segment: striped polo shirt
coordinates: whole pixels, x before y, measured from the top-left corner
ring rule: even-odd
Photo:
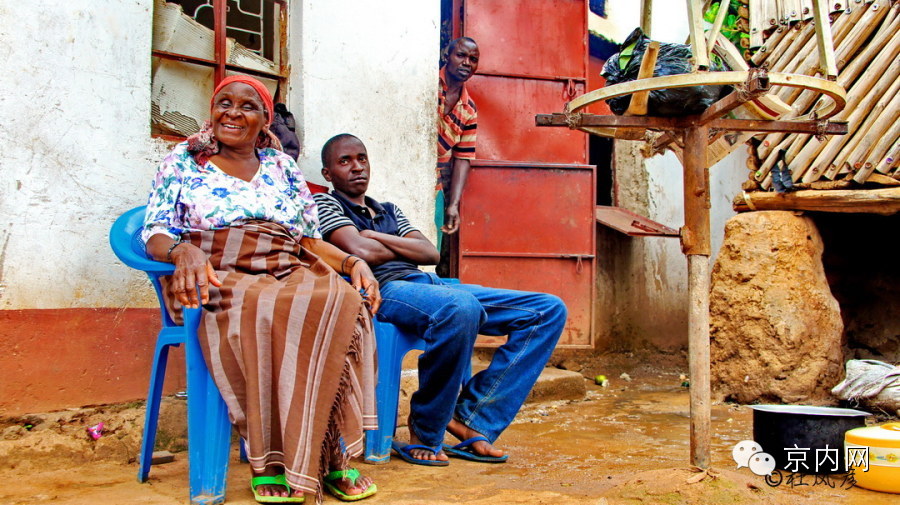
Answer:
[[[332,232],[342,227],[353,226],[360,230],[371,230],[401,237],[418,230],[411,224],[400,208],[389,202],[378,202],[367,196],[365,198],[366,206],[361,206],[349,201],[340,194],[331,192],[326,194],[322,193],[313,195],[317,206],[321,232],[325,240],[329,240]],[[418,266],[412,262],[401,258],[378,265],[370,265],[373,273],[381,285],[419,271]],[[370,207],[374,214],[369,211]]]
[[[441,68],[439,73],[441,89],[438,102],[438,129],[437,190],[449,188],[451,172],[451,167],[450,163],[452,158],[475,160],[475,154],[477,127],[477,109],[464,84],[461,92],[460,99],[448,114],[444,114],[448,86],[446,82],[445,69]]]

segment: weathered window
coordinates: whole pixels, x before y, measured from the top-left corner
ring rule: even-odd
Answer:
[[[226,76],[241,73],[260,78],[276,98],[287,74],[285,25],[286,19],[285,0],[156,0],[154,6],[152,57],[152,81],[151,132],[158,135],[186,136],[196,132],[208,117],[210,95],[216,84]]]

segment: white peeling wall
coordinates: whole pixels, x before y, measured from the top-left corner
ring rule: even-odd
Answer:
[[[373,168],[369,194],[378,200],[394,202],[402,208],[415,226],[434,241],[433,209],[436,150],[435,116],[437,107],[440,15],[438,1],[406,0],[379,2],[360,0],[305,0],[292,2],[292,73],[289,106],[302,126],[300,165],[309,180],[321,184],[327,184],[321,177],[320,149],[327,139],[339,133],[353,133],[366,144]]]
[[[153,0],[35,0],[27,2],[0,1],[0,142],[4,147],[0,170],[0,310],[81,307],[153,307],[156,303],[145,277],[120,264],[109,249],[107,235],[112,221],[123,211],[146,202],[151,179],[169,144],[150,138],[150,58]],[[318,173],[319,146],[332,134],[348,130],[366,141],[375,169],[372,193],[397,202],[426,233],[434,234],[430,224],[433,179],[439,12],[437,2],[404,1],[385,4],[360,0],[327,1],[291,0],[289,49],[292,71],[288,107],[299,116],[304,142],[302,165],[307,173]]]
[[[629,34],[636,28],[640,26],[641,10],[641,0],[607,0],[605,4],[606,18],[591,15],[589,28],[618,43],[622,43]],[[657,0],[652,3],[652,10],[651,29],[652,39],[663,42],[683,43],[689,33],[687,19],[687,3],[683,0],[671,0],[663,1]]]
[[[144,281],[116,260],[109,248],[107,234],[115,215],[145,202],[151,176],[166,147],[152,140],[149,135],[151,0],[133,1],[43,0],[0,3],[0,90],[0,144],[4,145],[0,168],[0,309],[132,306],[150,303],[152,292],[138,288]]]
[[[684,225],[683,167],[674,154],[668,151],[663,155],[646,160],[645,165],[648,176],[648,194],[650,218],[673,228],[678,228]],[[747,177],[746,161],[747,157],[746,149],[741,147],[715,165],[710,170],[710,191],[711,207],[710,211],[711,245],[710,267],[714,262],[723,241],[725,221],[736,214],[732,208],[732,199],[740,190],[741,184]],[[687,292],[687,262],[681,251],[679,239],[668,239],[658,241],[652,241],[649,249],[653,258],[667,266],[657,270],[654,285],[667,284],[670,289]]]

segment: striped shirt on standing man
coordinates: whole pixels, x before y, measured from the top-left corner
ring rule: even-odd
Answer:
[[[452,158],[471,160],[475,160],[475,152],[477,128],[477,111],[475,103],[469,95],[464,85],[458,102],[449,113],[445,114],[446,97],[448,88],[444,68],[439,72],[441,89],[438,102],[438,150],[436,190],[449,190],[452,173]]]

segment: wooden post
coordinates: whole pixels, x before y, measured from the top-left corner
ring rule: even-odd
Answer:
[[[710,420],[711,416],[709,318],[709,304],[710,208],[709,171],[707,165],[707,150],[708,126],[695,126],[685,129],[684,150],[684,192],[685,224],[682,230],[682,248],[688,259],[689,313],[688,321],[691,425],[690,434],[691,464],[703,469],[710,468]]]
[[[707,159],[708,127],[704,126],[693,126],[685,129],[684,144],[684,187],[685,225],[682,231],[682,248],[684,253],[688,255],[710,255],[710,233],[709,212],[711,205],[710,200],[708,168],[706,164]]]
[[[653,78],[660,46],[659,41],[651,41],[648,45],[642,58],[637,79]],[[643,116],[647,114],[648,108],[649,91],[636,92],[632,95],[629,107],[625,114],[631,116],[638,115]]]
[[[641,29],[646,36],[651,38],[652,12],[652,0],[641,0],[641,16],[640,25]]]

